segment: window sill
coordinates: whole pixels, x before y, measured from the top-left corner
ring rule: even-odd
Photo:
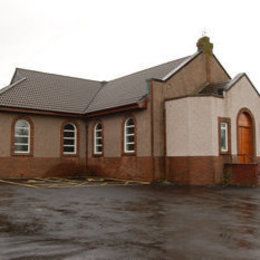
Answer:
[[[229,151],[225,152],[221,152],[220,150],[219,154],[222,155],[231,155],[231,152]]]
[[[92,157],[95,158],[104,157],[103,153],[101,154],[92,154]]]
[[[136,156],[136,152],[131,152],[133,153],[129,152],[124,152],[123,151],[122,156]]]
[[[77,154],[66,154],[62,153],[62,157],[77,157],[80,155],[76,153]]]
[[[17,153],[13,152],[12,155],[12,156],[19,157],[31,157],[34,155],[31,153]]]

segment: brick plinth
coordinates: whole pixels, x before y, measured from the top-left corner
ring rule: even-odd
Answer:
[[[175,183],[183,185],[211,185],[220,183],[222,179],[223,173],[223,163],[225,158],[221,156],[202,156],[194,157],[189,156],[185,157],[166,157],[166,179]]]
[[[235,164],[225,164],[225,168],[224,170],[227,184],[235,185],[240,186],[256,186],[258,183],[258,164],[256,163],[242,164],[237,163]]]
[[[108,158],[106,157],[88,158],[87,167],[88,172],[95,175],[99,176],[115,178],[122,179],[134,180],[147,181],[153,181],[153,161],[152,157],[146,157],[125,156],[121,157]]]
[[[0,157],[0,178],[21,178],[44,177],[65,177],[78,175],[82,175],[86,173],[86,167],[84,159],[80,159],[76,157],[68,158],[46,158],[32,157],[26,156],[22,157],[16,156],[18,157]]]

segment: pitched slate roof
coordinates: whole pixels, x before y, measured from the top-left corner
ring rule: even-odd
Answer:
[[[199,95],[214,95],[223,96],[223,92],[228,84],[230,83],[228,82],[230,81],[218,84],[210,84],[204,87],[199,93]]]
[[[212,95],[223,96],[224,91],[227,91],[231,89],[239,80],[245,76],[246,77],[249,79],[245,73],[238,73],[234,78],[222,83],[216,84],[210,84],[204,87],[198,94],[201,95]],[[258,92],[252,83],[251,83],[252,85],[255,89],[257,93],[259,93]]]
[[[58,112],[75,113],[83,113],[95,96],[101,87],[103,83],[96,81],[62,76],[18,68],[16,71],[10,86],[3,90],[0,94],[0,105],[9,107],[24,108]]]
[[[22,108],[49,111],[71,113],[80,114],[84,114],[136,103],[143,99],[148,93],[148,89],[146,80],[153,78],[155,79],[164,80],[172,75],[199,53],[197,53],[192,56],[187,57],[176,60],[154,67],[134,73],[130,75],[107,82],[103,82],[76,78],[46,73],[30,70],[17,68],[10,85],[0,91],[0,106],[18,108]]]
[[[162,80],[169,73],[189,59],[191,57],[186,57],[176,60],[154,67],[134,73],[130,75],[119,78],[111,81],[104,85],[104,87],[100,90],[95,99],[90,105],[86,111],[88,113],[101,110],[119,106],[126,105],[138,102],[148,94],[147,82],[145,81],[154,78]]]

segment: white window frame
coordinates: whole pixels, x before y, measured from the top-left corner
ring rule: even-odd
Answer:
[[[76,155],[77,153],[77,128],[75,124],[73,123],[66,123],[63,128],[63,154],[68,155]],[[64,144],[64,140],[74,140],[74,145],[72,145]],[[72,152],[68,152],[64,151],[65,146],[66,147],[74,147],[74,151]],[[65,137],[64,134],[66,132],[74,133],[74,137]],[[64,128],[68,125],[70,125],[74,127],[74,130],[69,130]]]
[[[103,153],[103,127],[102,122],[101,124],[100,122],[96,124],[94,128],[94,154],[97,155],[102,155]],[[102,149],[102,151],[98,151],[97,147],[101,147]],[[98,144],[98,140],[102,140],[102,144]],[[101,133],[101,136],[97,136],[97,133]],[[97,129],[98,126],[101,126],[101,129]]]
[[[125,120],[124,127],[124,153],[128,154],[132,154],[135,153],[136,148],[135,145],[136,147],[135,136],[135,122],[134,118],[130,117]],[[129,142],[127,141],[127,137],[129,137],[130,136],[134,136],[134,142]],[[132,150],[130,150],[126,147],[130,144],[133,144],[134,145],[134,149]],[[133,133],[129,134],[128,132],[127,134],[127,129],[130,129],[128,128],[132,128],[134,129]],[[130,120],[133,120],[134,124],[132,125],[127,125]]]
[[[30,124],[27,120],[23,119],[18,119],[15,124],[14,135],[14,153],[17,154],[29,154],[31,149],[30,147],[31,145],[31,128]],[[16,134],[16,129],[27,129],[28,131],[28,135],[22,135]],[[28,142],[26,143],[16,143],[16,138],[23,137],[28,138]],[[18,151],[16,150],[16,146],[26,146],[28,147],[27,151]],[[27,126],[18,126],[16,125],[20,122],[22,121],[26,122]]]
[[[226,122],[220,122],[220,146],[221,152],[226,153],[229,151],[229,124]],[[224,129],[225,137],[225,147],[227,147],[223,149],[222,144],[222,133]]]

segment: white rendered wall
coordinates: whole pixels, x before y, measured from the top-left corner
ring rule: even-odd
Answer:
[[[166,147],[168,156],[212,156],[217,155],[216,142],[212,141],[216,135],[215,125],[217,126],[217,122],[215,123],[215,108],[221,100],[211,97],[187,97],[189,98],[178,99],[166,102]]]
[[[167,156],[219,156],[218,123],[218,117],[229,117],[231,120],[231,134],[232,154],[237,155],[237,115],[241,108],[247,108],[253,113],[256,125],[256,146],[257,156],[260,155],[259,135],[260,133],[260,98],[249,82],[246,77],[243,77],[232,89],[225,93],[225,98],[207,97],[189,97],[168,101],[165,103],[166,113],[166,152]]]
[[[237,120],[237,115],[240,109],[245,107],[249,109],[254,116],[255,122],[256,154],[258,156],[260,156],[260,146],[259,139],[260,129],[259,125],[260,121],[260,98],[249,82],[246,77],[243,77],[231,90],[226,93],[225,104],[226,116],[231,118],[231,122],[232,130],[231,128],[232,138],[232,154],[237,154],[237,126],[236,128]]]

